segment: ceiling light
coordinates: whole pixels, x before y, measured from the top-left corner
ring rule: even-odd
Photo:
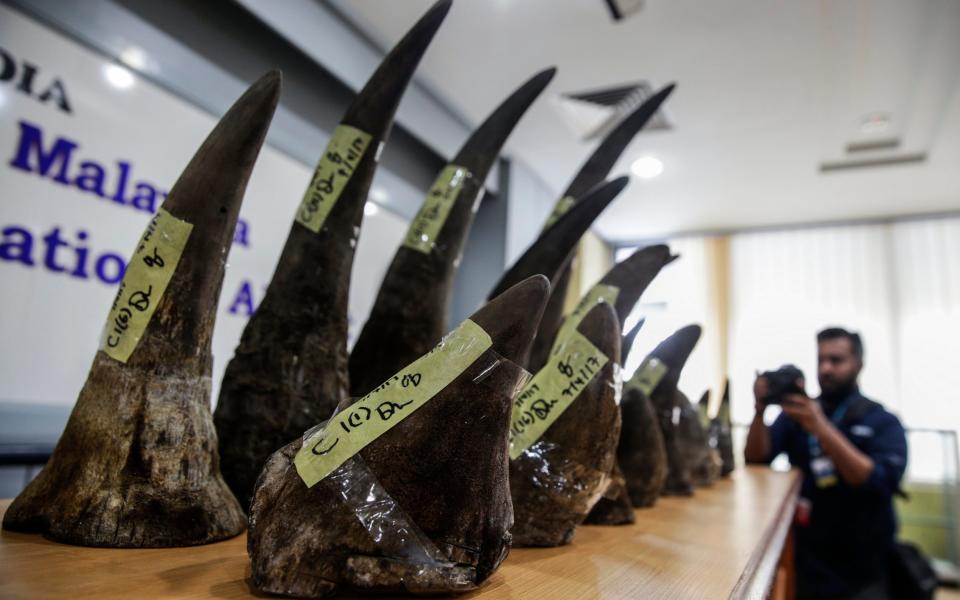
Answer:
[[[375,203],[367,201],[364,206],[364,212],[365,216],[371,216],[376,215],[379,211],[379,207]]]
[[[633,162],[631,168],[632,173],[638,177],[645,179],[650,179],[659,175],[663,172],[664,168],[663,162],[653,156],[642,156]]]
[[[132,73],[127,69],[119,65],[110,63],[105,65],[103,69],[103,73],[105,78],[109,84],[118,89],[128,89],[134,85],[135,79]]]
[[[130,46],[120,53],[120,58],[123,63],[136,70],[141,70],[145,68],[147,62],[145,53],[139,48]]]
[[[388,198],[388,194],[385,188],[378,186],[372,188],[370,192],[370,198],[376,202],[381,204],[386,202]]]

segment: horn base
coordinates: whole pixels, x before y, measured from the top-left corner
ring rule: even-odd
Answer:
[[[620,326],[613,308],[608,304],[602,303],[595,306],[577,328],[609,360],[604,366],[531,447],[510,462],[510,489],[513,501],[515,523],[512,530],[515,546],[553,547],[568,544],[573,538],[576,526],[582,523],[609,484],[616,461],[616,451],[621,425],[620,412],[615,399],[614,370],[620,359]]]
[[[585,520],[584,524],[599,525],[625,525],[634,523],[636,519],[624,476],[616,462],[612,474],[612,479],[604,495],[593,508]]]
[[[219,474],[216,438],[209,410],[210,376],[197,377],[195,371],[175,370],[159,375],[129,368],[99,352],[65,430],[47,465],[14,501],[3,518],[4,529],[45,534],[54,540],[77,545],[123,548],[174,547],[211,543],[238,535],[245,527],[243,512]]]

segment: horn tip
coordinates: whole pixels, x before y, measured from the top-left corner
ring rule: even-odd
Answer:
[[[446,16],[452,6],[453,0],[438,0],[429,10],[427,14],[441,19]]]
[[[538,79],[545,79],[548,81],[552,79],[556,75],[557,71],[557,66],[551,66],[538,72],[535,78]]]
[[[252,84],[245,95],[249,97],[257,98],[263,100],[272,107],[278,102],[282,86],[282,72],[278,69],[272,69],[263,75]]]

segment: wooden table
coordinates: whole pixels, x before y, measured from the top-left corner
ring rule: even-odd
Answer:
[[[667,598],[676,599],[765,598],[772,589],[789,530],[799,483],[798,475],[754,467],[738,470],[732,478],[698,491],[693,498],[662,498],[653,509],[638,510],[636,525],[619,527],[586,526],[579,528],[572,545],[549,549],[514,549],[500,570],[480,589],[461,598],[492,600],[497,599]],[[0,599],[63,598],[242,598],[252,596],[247,584],[249,569],[244,536],[207,546],[173,549],[118,550],[77,547],[51,542],[40,537],[3,531],[0,535]],[[0,508],[5,511],[10,501],[1,501]]]

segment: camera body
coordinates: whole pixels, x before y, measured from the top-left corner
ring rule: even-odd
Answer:
[[[767,382],[768,394],[762,399],[763,405],[781,404],[784,395],[792,393],[803,393],[803,389],[797,385],[797,379],[804,379],[804,374],[799,368],[791,364],[786,364],[775,370],[763,372],[760,376],[764,378]]]

